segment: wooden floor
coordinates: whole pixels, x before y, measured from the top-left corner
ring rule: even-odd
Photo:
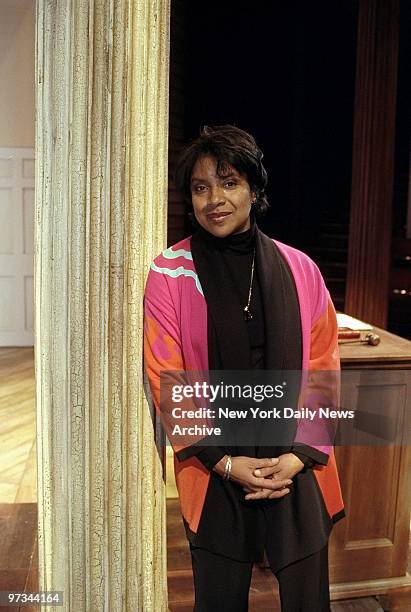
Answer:
[[[36,446],[35,442],[36,428],[35,401],[34,366],[34,359],[33,348],[0,348],[0,503],[32,503],[37,501],[36,482]]]
[[[37,503],[0,503],[0,591],[33,592],[38,591],[38,562],[37,539]],[[10,607],[0,605],[0,610],[14,612],[20,610],[26,612],[33,612],[38,610],[38,606]]]
[[[0,591],[12,590],[29,592],[38,591],[37,513],[36,458],[36,424],[34,370],[34,352],[32,347],[26,348],[0,348]],[[18,607],[0,606],[1,611],[17,612]],[[26,612],[37,611],[36,607],[20,607]]]
[[[35,434],[36,428],[33,348],[8,349],[0,348],[0,554],[0,590],[36,591],[38,578],[37,543],[37,511]],[[189,552],[176,499],[167,499],[168,562],[169,607],[172,612],[191,612],[193,607],[193,584]],[[250,593],[250,612],[272,612],[279,611],[278,585],[271,572],[255,567]],[[376,612],[382,610],[376,598],[363,598],[332,603],[332,612]],[[0,606],[0,611],[17,612],[18,608]],[[26,612],[34,612],[38,607],[21,607]]]
[[[38,590],[37,543],[37,505],[32,503],[21,504],[0,504],[0,590],[10,590],[30,592]],[[177,500],[167,500],[168,541],[168,555],[169,609],[173,612],[191,612],[193,608],[193,586],[189,553],[185,537]],[[277,583],[271,572],[262,570],[254,567],[252,585],[250,591],[250,612],[275,612],[280,610]],[[363,598],[354,600],[332,603],[332,612],[374,612],[382,610],[375,598]],[[2,612],[17,612],[20,608],[0,606]],[[21,607],[22,612],[34,612],[38,607]]]

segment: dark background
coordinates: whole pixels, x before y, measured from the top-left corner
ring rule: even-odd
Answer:
[[[264,163],[269,176],[268,197],[272,208],[260,227],[265,233],[307,252],[320,267],[337,309],[344,310],[345,305],[352,180],[353,142],[359,13],[370,0],[282,0],[243,2],[228,0],[173,0],[171,4],[170,114],[168,243],[173,244],[193,232],[180,196],[172,183],[173,167],[178,153],[185,144],[198,136],[200,126],[230,123],[252,132],[264,153]],[[406,226],[408,199],[410,131],[410,1],[400,0],[400,18],[395,138],[394,181],[392,199],[392,231],[389,291],[388,329],[411,338],[411,240],[406,238]],[[398,294],[401,289],[407,289],[407,296]]]
[[[264,152],[264,161],[269,177],[268,196],[272,207],[262,229],[279,239],[301,247],[318,244],[322,221],[336,218],[347,221],[349,213],[356,48],[357,2],[353,0],[309,2],[296,1],[242,2],[212,0],[204,3],[188,2],[186,17],[185,139],[197,137],[200,125],[231,123],[251,132]]]

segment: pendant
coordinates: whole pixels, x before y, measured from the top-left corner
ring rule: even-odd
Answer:
[[[245,306],[243,310],[244,312],[244,317],[247,322],[253,318],[248,306]]]

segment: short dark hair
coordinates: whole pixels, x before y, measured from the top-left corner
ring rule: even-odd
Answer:
[[[185,148],[178,158],[174,174],[174,183],[182,195],[187,210],[192,210],[191,185],[191,178],[193,167],[199,158],[207,155],[215,158],[217,165],[217,174],[224,176],[228,166],[235,168],[241,175],[246,177],[251,189],[256,194],[256,201],[252,208],[257,218],[263,216],[270,207],[266,197],[267,173],[262,163],[263,154],[252,135],[245,131],[232,125],[222,125],[220,126],[204,126],[200,131],[200,136]]]

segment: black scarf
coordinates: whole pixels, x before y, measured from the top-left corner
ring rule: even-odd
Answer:
[[[208,319],[209,369],[240,370],[250,368],[250,345],[248,331],[242,308],[244,304],[238,297],[237,290],[224,259],[224,254],[227,249],[238,249],[243,252],[249,250],[250,254],[249,260],[250,264],[244,271],[249,279],[252,254],[255,245],[255,267],[261,294],[264,320],[265,338],[265,369],[277,370],[284,369],[301,369],[302,358],[301,326],[298,300],[294,280],[287,264],[273,241],[259,230],[254,222],[250,230],[242,234],[231,235],[225,238],[216,238],[201,228],[192,237],[191,246],[193,261],[202,286],[207,304]]]
[[[300,370],[302,362],[302,348],[299,303],[293,278],[288,266],[273,241],[259,230],[254,220],[249,231],[219,239],[201,228],[192,238],[191,247],[194,264],[202,286],[207,304],[209,370],[251,370],[252,323],[257,330],[255,318],[263,317],[262,326],[264,336],[264,370]],[[222,446],[230,455],[273,456],[286,451],[287,447],[270,447],[258,445],[259,434],[253,431],[247,438],[255,446],[236,445]],[[243,307],[247,301],[251,264],[255,248],[255,279],[252,304],[253,322],[245,322]],[[245,268],[238,272],[245,275],[245,283],[235,279],[233,271],[237,254],[239,265]],[[243,295],[239,295],[239,285],[246,286]]]

